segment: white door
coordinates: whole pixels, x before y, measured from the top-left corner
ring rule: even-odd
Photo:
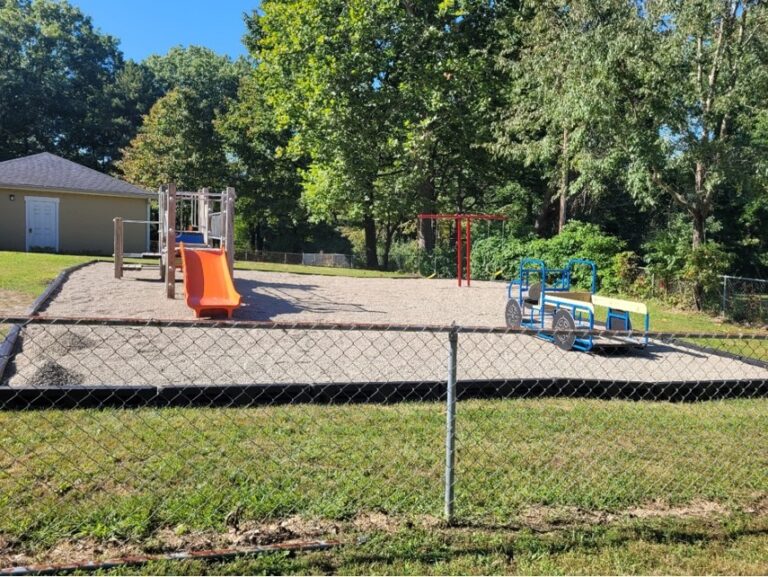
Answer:
[[[39,250],[58,251],[59,247],[58,214],[59,198],[25,197],[26,205],[26,250]]]

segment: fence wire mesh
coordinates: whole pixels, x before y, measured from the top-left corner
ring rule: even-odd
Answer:
[[[455,446],[451,518],[462,523],[534,525],[569,510],[591,520],[623,515],[652,515],[668,507],[748,508],[768,501],[768,335],[650,334],[649,345],[584,353],[563,350],[528,331],[484,328],[25,318],[0,319],[7,337],[0,363],[7,361],[0,385],[0,531],[10,552],[31,542],[51,546],[64,539],[172,540],[189,533],[222,534],[256,544],[329,530],[328,522],[343,520],[355,523],[376,514],[387,519],[441,519],[446,505],[446,446]],[[456,355],[456,404],[446,403],[450,354]],[[447,414],[455,410],[455,436],[446,443]],[[276,531],[264,532],[264,523],[289,520]],[[594,338],[618,340],[622,334],[596,331]]]
[[[768,324],[768,280],[741,277],[723,276],[722,309],[725,316],[736,321],[758,324]]]

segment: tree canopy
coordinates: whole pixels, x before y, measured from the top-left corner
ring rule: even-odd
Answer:
[[[232,59],[200,46],[178,47],[140,62],[124,61],[116,40],[95,30],[89,18],[70,4],[49,0],[0,0],[0,159],[45,150],[109,171],[117,167],[124,178],[152,189],[169,179],[186,188],[232,184],[238,188],[238,243],[260,250],[354,249],[369,267],[391,267],[390,254],[409,259],[417,250],[444,258],[456,231],[414,219],[419,212],[496,212],[509,217],[505,238],[530,244],[563,232],[570,221],[594,224],[648,264],[664,261],[701,279],[695,267],[717,267],[752,276],[768,275],[768,160],[768,6],[759,0],[608,0],[597,3],[586,0],[346,0],[267,0],[245,18],[248,58]],[[590,235],[595,229],[586,225],[568,230]]]

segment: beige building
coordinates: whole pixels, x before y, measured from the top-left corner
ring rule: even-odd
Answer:
[[[155,195],[128,183],[49,153],[41,153],[0,163],[0,250],[15,251],[37,251],[79,254],[109,255],[113,254],[113,219],[117,217],[145,221],[149,220],[150,201]],[[145,224],[130,224],[125,226],[124,247],[126,252],[146,252],[149,248],[149,226]]]

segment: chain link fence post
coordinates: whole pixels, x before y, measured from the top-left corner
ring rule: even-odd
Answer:
[[[454,511],[455,440],[456,399],[457,365],[458,333],[458,328],[454,325],[449,334],[449,355],[446,404],[446,429],[445,446],[446,450],[445,471],[444,510],[445,519],[449,524],[453,521]]]
[[[723,278],[722,301],[722,317],[726,317],[727,313],[727,292],[728,276],[724,274]]]

